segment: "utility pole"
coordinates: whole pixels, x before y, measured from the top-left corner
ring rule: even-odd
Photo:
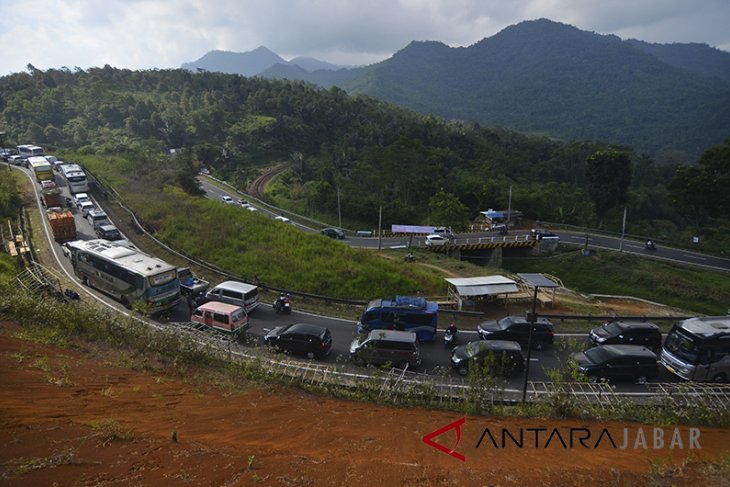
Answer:
[[[378,250],[382,250],[382,203],[379,208],[379,215],[378,234]]]
[[[342,228],[341,213],[340,194],[339,185],[337,188],[337,194],[338,214],[338,227],[341,231]]]
[[[623,215],[623,219],[621,236],[619,250],[621,252],[623,251],[623,247],[624,241],[626,222],[627,216],[627,207],[625,207],[624,210]]]
[[[508,231],[509,229],[511,217],[511,210],[512,190],[512,185],[510,185],[509,191],[508,204],[507,218],[506,225]]]

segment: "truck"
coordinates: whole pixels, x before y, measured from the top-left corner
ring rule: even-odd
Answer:
[[[66,201],[60,189],[45,189],[41,191],[41,197],[43,204],[46,208],[50,208],[57,207],[61,208],[66,205]]]
[[[76,229],[75,220],[72,213],[68,210],[62,210],[54,209],[47,211],[47,216],[55,240],[59,242],[64,242],[76,239]]]
[[[187,297],[193,300],[205,294],[209,287],[209,282],[195,276],[189,268],[178,268],[178,276],[180,283],[180,289],[182,297]]]
[[[53,172],[51,163],[43,156],[34,156],[28,158],[28,163],[29,167],[33,172],[38,182],[40,183],[45,180],[50,180],[52,181],[56,178]]]

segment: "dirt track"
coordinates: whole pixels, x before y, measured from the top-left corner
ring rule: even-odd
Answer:
[[[486,427],[497,433],[504,427],[515,433],[526,428],[558,428],[567,443],[569,428],[588,428],[595,436],[606,426],[619,442],[625,426],[635,433],[641,425],[615,422],[604,423],[468,416],[461,428],[461,440],[454,450],[466,456],[465,463],[421,442],[424,435],[465,416],[461,413],[392,408],[314,396],[295,391],[280,393],[254,388],[236,392],[216,389],[210,385],[160,373],[138,372],[114,365],[132,362],[127,355],[109,353],[105,362],[85,354],[8,337],[19,328],[5,324],[0,327],[0,409],[2,413],[0,441],[0,485],[16,486],[187,485],[363,486],[608,485],[643,485],[653,479],[672,478],[672,485],[692,485],[707,477],[703,485],[728,485],[728,467],[718,475],[703,461],[721,458],[730,460],[730,430],[701,428],[701,450],[688,450],[688,428],[680,429],[686,449],[614,449],[606,440],[596,448],[565,448],[557,441],[536,448],[529,439],[522,447],[495,448],[487,439],[475,447]],[[453,429],[433,439],[451,449],[457,440]]]

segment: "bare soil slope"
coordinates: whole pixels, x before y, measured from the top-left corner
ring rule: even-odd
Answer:
[[[153,372],[140,372],[117,366],[125,361],[124,354],[112,354],[102,360],[91,355],[13,338],[16,325],[1,324],[0,335],[0,485],[25,486],[197,485],[224,486],[262,485],[283,486],[379,486],[646,485],[695,485],[727,485],[730,468],[730,430],[700,427],[700,449],[689,449],[689,428],[678,429],[684,448],[667,448],[674,428],[667,428],[665,449],[652,450],[650,437],[647,448],[634,449],[638,424],[468,416],[460,427],[459,440],[453,427],[433,440],[465,456],[465,462],[425,444],[421,437],[464,417],[461,413],[393,408],[314,396],[295,391],[280,393],[254,388],[233,393],[187,379]],[[486,437],[477,449],[477,443],[487,427],[498,441],[502,427],[516,434],[529,428],[557,428],[568,446],[571,429],[584,428],[593,434],[586,447],[566,447],[556,438],[545,448],[545,432],[536,440],[527,433],[522,449],[511,443],[497,448]],[[620,449],[605,439],[594,449],[596,438],[605,427],[620,446],[625,427],[631,432],[630,448]]]

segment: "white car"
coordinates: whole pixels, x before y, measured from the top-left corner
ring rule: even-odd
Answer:
[[[284,216],[276,216],[274,219],[278,221],[280,221],[284,223],[290,223],[291,221],[290,219]]]
[[[441,235],[433,234],[431,235],[427,235],[425,239],[425,246],[441,246],[445,245],[450,241],[445,237]]]
[[[234,204],[234,201],[232,197],[225,195],[227,196],[222,196],[222,201],[226,203],[227,204]]]
[[[87,199],[88,200],[84,200],[77,204],[77,206],[81,213],[83,218],[87,218],[89,212],[96,209],[95,205],[91,200]]]
[[[243,207],[252,212],[256,212],[257,210],[256,208],[250,205],[245,207]]]
[[[80,204],[83,202],[91,202],[91,200],[88,194],[86,193],[76,193],[73,197],[73,201],[74,205],[80,208]]]

